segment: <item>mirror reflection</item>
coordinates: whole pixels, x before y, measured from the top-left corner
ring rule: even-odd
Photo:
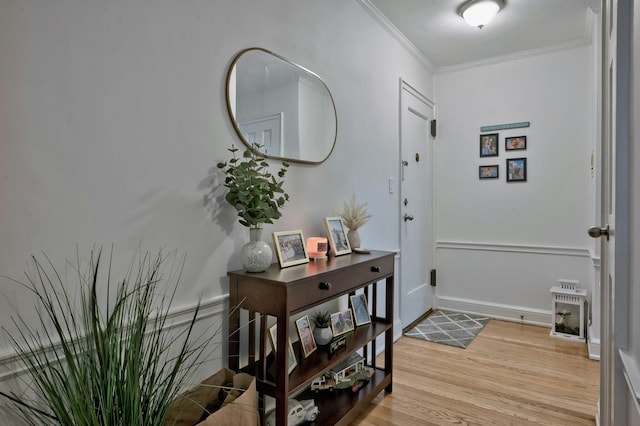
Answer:
[[[321,163],[330,155],[335,143],[337,128],[336,112],[332,97],[327,87],[318,75],[285,59],[278,55],[260,48],[252,48],[241,51],[232,62],[227,79],[227,106],[234,126],[243,142],[248,146],[257,143],[261,144],[268,157],[307,163]]]

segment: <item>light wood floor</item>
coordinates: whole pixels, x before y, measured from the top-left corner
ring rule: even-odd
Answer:
[[[406,337],[399,338],[394,347],[393,393],[379,395],[354,423],[360,425],[522,425],[594,425],[598,398],[599,376],[599,363],[588,359],[586,343],[574,342],[550,337],[548,328],[530,326],[495,320],[491,320],[466,350]]]

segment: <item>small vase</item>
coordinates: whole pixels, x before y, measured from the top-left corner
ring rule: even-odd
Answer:
[[[313,335],[315,340],[317,344],[321,346],[326,345],[332,340],[333,336],[332,331],[330,327],[315,327],[313,330]]]
[[[250,241],[242,247],[241,254],[241,259],[243,267],[247,272],[263,272],[272,264],[272,249],[267,243],[261,240],[262,230],[261,228],[250,228]]]
[[[355,230],[349,230],[347,234],[347,238],[352,249],[361,247],[361,240],[357,229]]]

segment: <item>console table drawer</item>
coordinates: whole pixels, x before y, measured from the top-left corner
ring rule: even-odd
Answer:
[[[333,298],[382,279],[393,274],[394,269],[393,258],[389,258],[379,259],[352,267],[349,271],[336,272],[323,274],[297,283],[292,287],[289,288],[289,295],[291,312],[295,312],[303,309],[308,306]]]

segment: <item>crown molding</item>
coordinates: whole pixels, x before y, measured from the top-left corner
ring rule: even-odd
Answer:
[[[402,46],[406,49],[431,72],[435,72],[435,67],[405,35],[396,27],[391,23],[387,17],[368,0],[354,0],[359,4],[386,30],[395,38],[400,42]]]
[[[378,9],[368,0],[354,0],[359,4],[386,30],[395,38],[417,59],[431,71],[434,75],[438,74],[458,71],[506,62],[541,55],[583,47],[591,44],[595,23],[598,19],[594,19],[593,14],[599,14],[601,9],[601,4],[600,0],[589,0],[589,5],[585,15],[585,32],[582,39],[553,45],[540,48],[531,49],[510,54],[497,56],[450,66],[439,67],[435,67],[423,53]]]
[[[569,42],[557,44],[541,48],[532,49],[505,55],[496,56],[476,61],[467,62],[462,64],[436,68],[433,74],[440,74],[458,71],[485,66],[517,60],[561,51],[574,49],[586,46],[591,44],[591,39],[582,39]]]

